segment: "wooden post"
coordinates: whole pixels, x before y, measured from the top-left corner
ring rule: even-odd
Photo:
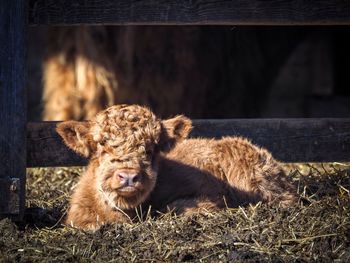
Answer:
[[[26,53],[27,0],[2,0],[0,3],[0,75],[0,217],[9,216],[18,220],[23,216],[25,201],[25,179],[26,157],[26,100],[25,79],[26,61],[25,57]]]

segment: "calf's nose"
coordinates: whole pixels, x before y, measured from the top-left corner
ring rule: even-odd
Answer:
[[[141,177],[139,173],[133,172],[118,172],[117,175],[118,176],[121,183],[124,184],[129,185],[133,185],[140,180]]]

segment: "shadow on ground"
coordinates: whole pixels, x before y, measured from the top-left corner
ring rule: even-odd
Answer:
[[[62,226],[60,222],[66,211],[70,192],[83,168],[50,168],[28,169],[27,192],[27,209],[24,222],[16,224],[7,219],[0,220],[0,261],[9,262],[45,262],[90,261],[99,262],[116,261],[120,262],[159,261],[194,261],[211,262],[215,261],[284,262],[326,262],[333,261],[348,262],[350,258],[350,204],[349,182],[350,172],[350,164],[294,164],[283,166],[298,187],[298,191],[303,201],[289,208],[283,208],[261,204],[200,215],[189,218],[165,214],[156,219],[147,218],[134,224],[108,225],[93,233],[78,230]]]

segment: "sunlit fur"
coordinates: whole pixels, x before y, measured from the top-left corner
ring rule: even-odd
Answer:
[[[204,114],[206,107],[206,98],[209,88],[216,82],[202,78],[203,74],[212,72],[213,66],[209,67],[201,60],[202,56],[198,55],[198,45],[203,39],[202,31],[195,27],[178,27],[170,29],[166,27],[133,26],[124,27],[80,25],[71,27],[63,26],[49,27],[45,35],[46,39],[45,54],[42,65],[43,73],[43,119],[51,121],[78,120],[86,120],[91,119],[99,112],[107,107],[120,103],[130,102],[148,105],[152,105],[158,114],[165,116],[173,115],[179,112],[185,112],[194,116],[199,116]]]
[[[113,61],[110,52],[108,52],[108,40],[100,42],[96,39],[96,35],[100,35],[103,40],[107,34],[105,27],[85,27],[59,27],[53,28],[48,31],[48,39],[46,47],[46,53],[43,65],[43,97],[44,105],[43,120],[49,120],[90,119],[100,111],[107,105],[112,106],[115,101],[115,94],[118,88],[118,83],[115,75]]]
[[[165,120],[160,120],[147,108],[136,105],[118,105],[101,112],[89,122],[66,121],[58,125],[57,130],[69,147],[90,159],[87,170],[80,179],[73,193],[67,218],[67,224],[86,229],[95,229],[106,223],[131,221],[135,214],[135,208],[140,205],[164,212],[170,210],[177,213],[189,214],[255,203],[261,201],[288,206],[296,200],[295,190],[292,184],[288,182],[280,166],[268,151],[252,144],[246,139],[238,137],[226,137],[218,140],[212,139],[186,139],[192,127],[191,121],[183,116]],[[124,186],[117,175],[121,171],[128,171],[141,176],[132,186]]]

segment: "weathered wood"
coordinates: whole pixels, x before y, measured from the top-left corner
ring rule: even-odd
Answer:
[[[58,122],[33,122],[27,124],[27,167],[39,167],[62,166],[77,166],[87,164],[86,159],[76,154],[64,145],[63,141],[56,132],[55,128]]]
[[[25,187],[26,149],[26,111],[25,68],[26,62],[25,58],[26,50],[27,0],[2,0],[0,3],[0,43],[1,48],[0,53],[0,217],[5,216],[10,216],[19,219],[23,216],[24,207]]]
[[[207,0],[187,1],[170,0],[166,1],[144,0],[121,0],[115,1],[93,0],[88,1],[84,0],[69,1],[63,0],[30,0],[29,22],[33,25],[43,24],[48,25],[96,24],[116,24],[120,25],[129,24],[203,24],[266,25],[335,25],[350,24],[350,2],[342,0],[321,0],[317,1],[303,0],[290,1],[286,0],[223,0],[215,1]]]
[[[19,220],[23,213],[23,207],[21,204],[24,199],[23,191],[21,183],[21,179],[16,177],[7,177],[3,178],[0,178],[0,219],[4,216],[11,216]]]
[[[255,143],[270,150],[277,159],[286,162],[322,162],[345,161],[350,161],[350,119],[328,119],[256,119],[214,120],[210,121],[202,120],[195,122],[196,126],[191,136],[215,137],[230,136],[232,135],[248,137]]]
[[[313,162],[350,161],[350,119],[235,119],[231,120],[194,120],[194,129],[190,137],[219,138],[223,136],[244,136],[250,138],[253,142],[270,150],[274,155],[278,159],[285,162]],[[39,123],[29,123],[27,137],[28,144],[27,159],[27,167],[48,166],[64,166],[85,165],[87,160],[79,156],[74,153],[65,146],[55,131],[56,122],[43,122]]]

